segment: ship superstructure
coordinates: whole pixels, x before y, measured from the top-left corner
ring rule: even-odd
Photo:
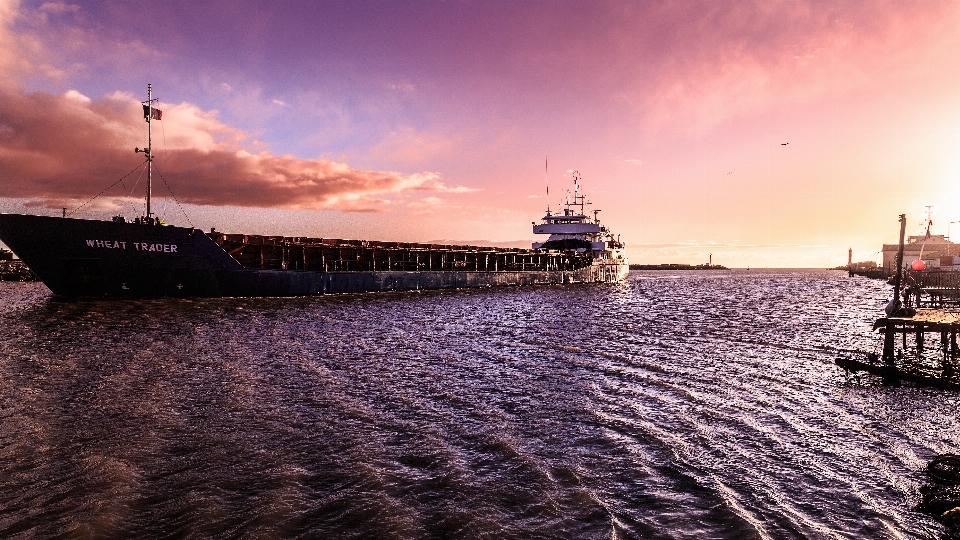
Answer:
[[[586,206],[591,204],[581,192],[579,172],[573,171],[574,186],[572,191],[568,191],[565,202],[556,213],[548,207],[541,224],[533,224],[533,233],[550,235],[545,242],[534,242],[531,247],[536,250],[571,252],[587,256],[592,259],[592,266],[597,267],[604,276],[600,281],[618,281],[625,278],[629,270],[629,265],[623,244],[608,228],[601,224],[598,216],[601,210],[592,210],[592,218],[587,215]]]

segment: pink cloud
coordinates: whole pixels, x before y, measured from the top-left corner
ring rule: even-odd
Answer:
[[[31,64],[23,56],[21,38],[15,33],[11,29],[18,16],[18,3],[5,0],[0,0],[0,88],[8,87],[14,84],[19,76],[29,71]]]
[[[332,209],[348,211],[385,211],[391,197],[410,191],[458,192],[460,188],[446,188],[435,173],[403,174],[398,172],[357,170],[344,163],[320,159],[302,159],[289,155],[275,155],[266,150],[254,151],[246,133],[221,123],[214,112],[204,111],[191,104],[160,104],[164,121],[154,125],[154,148],[156,169],[174,189],[180,202],[202,205],[226,205],[299,209]],[[144,157],[133,152],[134,147],[145,147],[146,131],[139,102],[131,96],[120,93],[93,100],[73,90],[64,94],[0,92],[0,179],[0,197],[40,199],[48,206],[58,207],[66,200],[86,200],[136,168]],[[132,195],[123,191],[136,181],[136,175],[105,195],[123,198]]]
[[[407,205],[413,210],[413,214],[416,215],[428,214],[432,213],[442,205],[442,200],[436,197],[429,196],[412,202]]]
[[[910,3],[896,2],[810,2],[668,3],[642,13],[646,21],[616,27],[611,38],[619,46],[612,59],[617,98],[631,105],[654,126],[682,127],[690,132],[703,132],[729,119],[813,101],[828,95],[840,95],[861,90],[880,91],[875,85],[910,79],[939,64],[938,52],[954,50],[960,40],[955,30],[960,8],[955,2],[934,1]]]
[[[438,157],[456,155],[460,150],[461,142],[458,137],[426,132],[419,132],[409,127],[404,127],[387,134],[381,143],[371,148],[370,155],[375,158],[415,165],[431,162]]]
[[[77,13],[80,9],[79,5],[68,4],[64,2],[45,2],[40,7],[38,11],[45,14],[51,14]]]

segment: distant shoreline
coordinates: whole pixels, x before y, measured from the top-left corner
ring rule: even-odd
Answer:
[[[671,264],[633,264],[629,265],[630,270],[677,270],[681,271],[694,270],[714,270],[737,271],[813,271],[836,270],[847,272],[846,267],[836,268],[814,267],[769,267],[763,266],[735,267],[731,268],[720,265],[693,265],[673,263]]]
[[[705,264],[695,265],[670,263],[672,264],[629,264],[629,270],[729,270],[728,268],[721,265],[711,265]]]

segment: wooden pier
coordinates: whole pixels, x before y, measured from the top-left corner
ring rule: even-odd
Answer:
[[[916,385],[960,390],[960,370],[957,361],[960,354],[958,347],[958,333],[960,329],[960,312],[931,309],[919,309],[913,317],[889,317],[878,319],[873,326],[882,336],[883,342],[882,354],[868,353],[863,359],[837,358],[835,363],[847,372],[863,371],[882,377],[885,384],[898,385],[905,381]]]
[[[903,257],[906,217],[901,214],[899,250],[897,256],[893,298],[886,308],[887,316],[876,320],[872,328],[882,335],[882,353],[868,352],[862,358],[836,358],[836,364],[848,373],[863,371],[882,377],[884,384],[899,385],[905,380],[919,386],[929,386],[948,389],[960,389],[960,375],[957,364],[959,354],[957,334],[960,330],[960,307],[956,303],[960,298],[960,281],[949,283],[942,279],[926,284],[922,272],[904,273]]]

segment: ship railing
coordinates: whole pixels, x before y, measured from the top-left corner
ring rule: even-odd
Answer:
[[[220,233],[210,233],[219,246],[246,268],[318,271],[470,271],[483,272],[541,270],[569,270],[589,265],[589,257],[568,252],[454,245],[420,244],[389,242],[367,242],[347,240],[309,239],[302,237],[270,237],[251,235],[228,235]]]

